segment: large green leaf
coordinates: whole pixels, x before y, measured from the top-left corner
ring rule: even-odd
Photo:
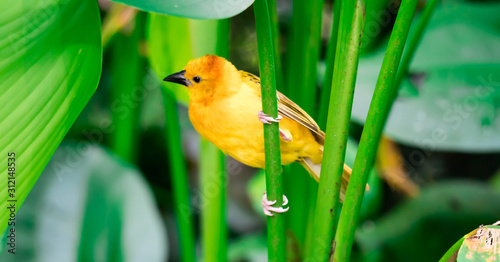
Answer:
[[[477,152],[498,151],[500,147],[500,121],[498,115],[500,108],[500,78],[497,73],[500,69],[500,29],[498,25],[500,21],[495,14],[500,12],[499,2],[488,1],[477,3],[451,1],[437,7],[410,66],[411,82],[408,78],[403,81],[400,94],[394,105],[385,130],[391,137],[399,142],[432,150],[451,150]],[[354,102],[353,118],[361,122],[365,119],[374,86],[383,55],[383,48],[360,60],[357,82],[357,90]]]
[[[198,19],[219,19],[232,17],[240,13],[246,9],[252,4],[254,0],[181,0],[183,1],[175,0],[164,0],[160,1],[156,0],[113,0],[113,1],[136,7],[144,11],[176,16]]]
[[[5,181],[6,187],[8,178],[15,178],[15,193],[9,196],[5,187],[1,192],[0,202],[5,204],[7,200],[16,200],[16,211],[18,210],[64,136],[96,89],[101,70],[101,49],[99,12],[96,1],[79,1],[75,0],[57,1],[46,1],[25,0],[21,1],[0,1],[0,103],[2,107],[0,114],[0,180]],[[0,215],[0,232],[5,229],[10,213],[4,207]],[[7,164],[15,162],[15,171],[11,170],[7,170]],[[15,153],[15,160],[7,157],[10,152]]]

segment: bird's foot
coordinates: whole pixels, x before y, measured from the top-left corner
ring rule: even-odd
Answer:
[[[267,198],[267,192],[265,191],[262,198],[262,203],[264,214],[268,216],[272,216],[275,215],[271,212],[282,213],[283,213],[289,210],[289,207],[285,208],[281,207],[275,207],[271,206],[273,205],[277,202],[276,200],[272,201],[269,201]],[[284,206],[288,204],[288,200],[286,196],[284,194],[283,196],[283,202],[282,206]]]
[[[284,130],[280,128],[279,129],[279,133],[281,137],[282,137],[284,141],[288,142],[292,141],[292,137],[291,133]]]
[[[264,113],[261,109],[258,113],[258,118],[262,123],[267,124],[271,124],[271,122],[280,122],[280,121],[283,117],[279,115],[278,116],[277,118],[273,118]]]
[[[283,117],[279,115],[278,116],[276,119],[271,117],[266,114],[261,110],[258,113],[258,117],[261,122],[265,124],[271,124],[271,122],[280,122],[280,121]],[[282,129],[280,127],[279,132],[280,136],[287,142],[288,142],[292,141],[292,137],[290,133],[291,132],[286,132]]]

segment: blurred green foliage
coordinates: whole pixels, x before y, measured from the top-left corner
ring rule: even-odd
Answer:
[[[378,219],[364,226],[357,232],[356,239],[359,249],[356,261],[437,261],[455,241],[481,224],[486,223],[491,223],[500,216],[500,197],[499,193],[486,184],[471,181],[455,180],[440,183],[424,188],[417,198],[406,201]],[[376,257],[376,260],[365,260],[360,256]],[[426,247],[422,251],[422,245]]]
[[[0,261],[113,261],[180,261],[178,228],[173,213],[174,208],[172,161],[167,157],[165,128],[173,128],[164,109],[161,78],[183,69],[189,59],[213,52],[216,47],[217,20],[196,20],[140,12],[138,19],[120,29],[102,55],[98,9],[95,2],[70,0],[59,6],[51,2],[5,2],[0,12],[0,98],[0,146],[4,164],[8,150],[19,153],[17,179],[17,201],[22,202],[68,130],[67,139],[73,141],[59,148],[17,216],[17,255],[12,257],[3,247]],[[368,179],[371,190],[365,193],[352,261],[434,261],[439,259],[453,243],[479,225],[492,223],[500,218],[499,174],[488,180],[500,166],[496,152],[500,149],[498,110],[500,103],[498,92],[500,51],[499,3],[493,1],[445,1],[439,3],[410,67],[410,76],[404,80],[386,128],[387,133],[402,145],[402,155],[411,164],[416,152],[431,152],[415,165],[401,164],[421,187],[421,194],[413,199],[406,199],[382,182],[375,168]],[[260,202],[265,185],[264,173],[258,173],[247,186],[250,176],[256,171],[236,165],[229,168],[238,172],[228,174],[227,226],[229,246],[227,254],[228,261],[262,261],[267,253]],[[368,2],[352,119],[363,124],[387,42],[386,36],[395,18],[394,2],[385,0]],[[202,198],[197,173],[200,158],[198,138],[188,119],[186,107],[187,96],[183,86],[165,85],[175,94],[178,104],[172,102],[182,135],[178,142],[183,152],[180,162],[185,168],[186,189],[195,205],[192,212],[195,242],[201,239],[199,225]],[[257,53],[253,14],[250,8],[231,20],[230,51],[229,59],[240,69],[257,73]],[[295,51],[284,48],[291,44],[291,1],[278,1],[282,58]],[[217,14],[204,7],[215,1],[197,2],[204,17],[240,12],[252,1],[242,1],[233,9]],[[346,161],[351,166],[355,157],[357,136],[348,142]],[[292,202],[289,215],[309,212],[307,202]],[[302,255],[301,240],[287,235],[293,255]],[[318,48],[320,64],[324,64],[326,44],[323,40]],[[115,120],[125,112],[132,117],[123,126]],[[307,88],[319,88],[323,79],[320,65],[317,85]],[[100,3],[102,17],[108,16],[107,5]],[[285,178],[294,183],[296,176],[305,174],[289,173]],[[93,97],[101,69],[101,59],[104,63],[98,90]],[[141,90],[141,98],[136,98],[124,89],[130,91]],[[3,164],[0,176],[6,181],[7,170]],[[4,227],[8,213],[3,212],[0,222]],[[323,14],[323,24],[331,23],[331,17]],[[143,9],[152,10],[147,1],[142,1]],[[312,104],[303,107],[319,107],[317,98]],[[101,147],[114,148],[114,154]],[[301,177],[300,181],[310,181],[310,177]]]
[[[166,229],[150,188],[138,170],[103,148],[91,143],[82,144],[75,141],[71,141],[62,144],[57,150],[21,209],[16,216],[16,256],[4,251],[0,256],[1,261],[139,261],[166,261],[168,250]]]
[[[422,40],[410,65],[409,77],[403,80],[400,92],[386,126],[386,133],[397,141],[405,144],[424,148],[432,151],[437,150],[467,152],[498,152],[500,147],[499,127],[496,123],[498,108],[500,104],[500,79],[497,73],[500,69],[500,32],[498,19],[493,19],[494,15],[500,11],[500,3],[492,1],[469,2],[463,1],[452,1],[438,5],[430,20]],[[381,44],[377,50],[362,57],[360,61],[353,117],[356,121],[364,122],[368,108],[368,102],[373,93],[374,83],[385,49],[385,44]],[[414,25],[418,24],[418,16]]]

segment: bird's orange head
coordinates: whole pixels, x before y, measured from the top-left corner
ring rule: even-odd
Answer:
[[[239,88],[241,84],[241,78],[236,68],[224,58],[213,55],[205,55],[205,56],[189,61],[185,68],[181,71],[168,76],[163,80],[166,81],[181,84],[188,87],[191,102],[209,102],[218,97],[223,97],[238,91],[237,88]]]

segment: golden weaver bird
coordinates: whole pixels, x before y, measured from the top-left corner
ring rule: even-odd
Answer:
[[[224,152],[242,163],[252,167],[265,168],[265,157],[263,123],[279,122],[281,157],[282,166],[295,162],[301,163],[315,180],[319,181],[325,136],[316,123],[309,115],[296,104],[279,92],[277,92],[279,118],[271,118],[262,112],[262,101],[260,85],[260,79],[253,74],[238,70],[229,62],[223,58],[213,55],[208,55],[190,61],[183,70],[168,76],[163,80],[187,86],[189,95],[189,117],[195,129],[204,137]],[[271,206],[277,201],[268,201],[265,192],[262,200],[263,210],[266,215],[272,216],[272,212],[286,212],[288,208]],[[351,171],[348,166],[344,164],[340,201],[343,202]],[[289,201],[283,196],[283,207]]]

